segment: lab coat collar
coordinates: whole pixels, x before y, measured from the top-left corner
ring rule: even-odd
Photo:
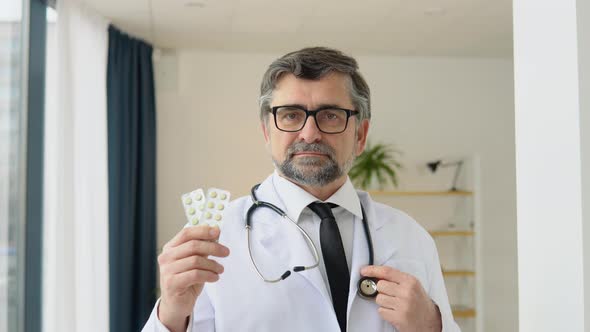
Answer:
[[[296,222],[298,222],[302,212],[309,204],[319,200],[303,189],[287,179],[279,175],[276,169],[272,176],[273,185],[276,192],[285,207],[285,213]],[[357,194],[350,180],[349,179],[331,196],[325,202],[333,203],[355,215],[359,218],[362,218],[362,214],[360,202]]]

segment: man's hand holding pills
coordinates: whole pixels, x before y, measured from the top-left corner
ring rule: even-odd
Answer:
[[[207,225],[183,228],[177,235],[164,246],[163,251],[158,257],[160,276],[161,299],[158,310],[158,318],[170,331],[185,331],[187,326],[187,319],[191,314],[197,298],[202,291],[205,282],[216,282],[224,269],[222,265],[213,260],[208,258],[209,256],[224,257],[229,256],[229,249],[215,241],[219,238],[220,231],[219,227],[211,227]]]

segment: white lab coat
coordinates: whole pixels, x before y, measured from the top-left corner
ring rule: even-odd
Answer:
[[[197,300],[187,331],[193,332],[278,331],[309,331],[336,332],[340,330],[326,284],[318,268],[292,274],[286,279],[277,283],[268,283],[261,280],[251,262],[248,253],[245,219],[246,212],[253,202],[249,197],[242,197],[232,202],[225,216],[219,241],[230,248],[230,254],[227,258],[217,259],[226,269],[218,282],[206,284],[202,293]],[[366,192],[358,191],[359,199],[366,212],[373,243],[375,265],[387,265],[415,276],[440,309],[444,332],[461,331],[452,316],[434,242],[430,235],[411,218],[399,210],[373,201]],[[275,278],[297,265],[310,265],[314,258],[308,244],[294,226],[269,209],[259,208],[254,214],[251,246],[257,264],[267,279]],[[348,318],[347,331],[355,332],[397,331],[394,327],[379,316],[376,303],[362,298],[356,294],[360,268],[368,264],[368,248],[361,219],[356,218],[353,226],[352,261],[348,307]],[[279,198],[273,188],[270,177],[262,183],[257,192],[258,199],[270,202],[284,209]],[[148,332],[167,331],[156,317],[157,303],[143,331]]]

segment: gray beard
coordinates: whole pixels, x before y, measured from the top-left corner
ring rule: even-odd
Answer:
[[[273,162],[277,170],[288,179],[305,186],[318,187],[324,186],[336,180],[349,171],[354,160],[354,154],[349,158],[342,167],[336,162],[334,150],[330,146],[320,143],[316,143],[308,144],[304,142],[295,142],[287,149],[287,155],[284,162],[280,163],[273,158]],[[328,157],[298,157],[296,163],[294,160],[294,153],[308,151],[324,153]]]

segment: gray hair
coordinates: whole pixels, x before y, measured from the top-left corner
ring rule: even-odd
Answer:
[[[355,110],[359,111],[359,121],[357,121],[357,127],[360,122],[365,119],[370,119],[371,115],[370,108],[370,89],[366,82],[358,70],[359,68],[356,60],[340,51],[334,49],[323,47],[312,47],[289,53],[271,63],[264,75],[262,80],[259,100],[260,114],[260,120],[265,121],[270,111],[270,104],[272,99],[272,95],[277,83],[283,74],[290,73],[299,78],[314,80],[318,80],[332,72],[339,72],[347,75],[349,79],[349,91],[351,100]]]

